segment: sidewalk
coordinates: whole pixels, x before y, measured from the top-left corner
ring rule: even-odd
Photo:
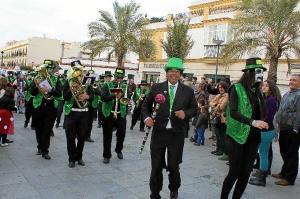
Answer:
[[[150,193],[148,180],[150,175],[150,154],[149,150],[150,136],[143,152],[140,156],[139,150],[144,134],[138,131],[138,124],[133,131],[129,130],[131,115],[128,115],[127,133],[123,149],[124,160],[119,160],[114,152],[109,164],[102,164],[102,129],[97,129],[97,122],[94,122],[92,137],[96,143],[86,143],[83,156],[86,166],[81,166],[77,164],[74,169],[68,168],[68,160],[64,130],[60,127],[57,129],[54,128],[55,136],[51,138],[50,155],[52,159],[47,160],[35,154],[37,150],[35,136],[35,132],[28,128],[24,129],[24,114],[15,113],[15,135],[8,138],[15,141],[7,147],[0,147],[0,199],[56,199],[60,198],[67,199],[81,198],[94,199],[145,199],[149,198]],[[205,146],[195,146],[186,138],[183,160],[181,167],[182,186],[179,190],[179,199],[215,199],[219,198],[223,180],[227,173],[228,168],[225,161],[219,161],[216,156],[209,154],[213,149],[211,140],[206,139]],[[261,198],[266,199],[279,199],[284,198],[295,199],[299,198],[300,192],[300,175],[298,175],[296,182],[294,186],[282,187],[274,184],[276,179],[269,177],[267,179],[267,187],[260,187],[248,185],[243,197],[245,199]],[[282,160],[279,154],[278,141],[273,144],[274,157],[272,168],[272,172],[276,173],[280,171]],[[162,198],[169,199],[168,180],[168,173],[164,172],[164,186],[161,194]],[[205,136],[210,138],[211,132],[205,131]],[[115,141],[113,138],[112,151],[114,151]]]

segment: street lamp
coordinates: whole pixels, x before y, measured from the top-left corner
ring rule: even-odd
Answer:
[[[34,62],[32,62],[32,67],[33,69]]]
[[[3,61],[3,57],[4,51],[1,51],[2,58],[1,63],[1,69],[4,64]]]
[[[216,66],[215,81],[215,85],[217,83],[217,79],[218,69],[218,64],[219,66],[218,61],[219,53],[220,45],[225,41],[221,40],[217,39],[218,40],[213,40],[214,43],[217,44],[217,55]]]

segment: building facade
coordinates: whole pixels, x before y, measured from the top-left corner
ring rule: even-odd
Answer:
[[[26,40],[20,41],[14,41],[8,42],[6,46],[1,49],[2,57],[2,69],[17,69],[21,66],[36,66],[42,63],[45,59],[49,59],[59,61],[61,57],[76,57],[80,56],[81,48],[81,44],[78,42],[74,42],[70,43],[61,41],[56,39],[51,39],[44,37],[33,37]]]
[[[189,13],[182,13],[175,15],[171,14],[167,15],[166,21],[148,24],[146,28],[154,31],[153,39],[157,48],[157,53],[155,58],[151,60],[139,60],[139,77],[142,79],[146,79],[148,82],[153,81],[158,82],[164,80],[166,74],[163,68],[167,61],[167,56],[160,44],[160,40],[166,38],[166,29],[167,25],[171,24],[172,17],[191,17],[188,33],[194,41],[194,45],[185,61],[184,65],[185,69],[184,73],[191,77],[195,75],[198,79],[202,77],[210,78],[214,80],[216,78],[217,82],[226,75],[232,80],[238,80],[242,74],[241,70],[245,67],[245,61],[248,57],[239,60],[228,68],[225,68],[216,62],[221,60],[217,58],[222,47],[222,45],[226,44],[230,38],[229,31],[230,25],[235,15],[235,5],[239,0],[201,0],[192,3],[189,7]],[[284,58],[279,61],[278,72],[278,84],[287,84],[289,79],[287,75],[288,66]],[[292,66],[291,73],[300,73],[300,66],[294,58]],[[267,60],[263,60],[265,68],[269,68]],[[223,41],[219,45],[215,43],[216,40]],[[255,55],[262,58],[262,55]],[[267,79],[267,72],[265,75]]]

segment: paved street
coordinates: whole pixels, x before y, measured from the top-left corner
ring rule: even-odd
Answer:
[[[129,130],[131,115],[127,115],[127,133],[123,151],[124,159],[120,161],[114,152],[109,165],[102,164],[102,129],[96,128],[98,122],[94,122],[92,137],[96,143],[86,143],[83,156],[86,166],[81,166],[77,164],[74,169],[68,168],[68,160],[65,134],[63,128],[54,129],[55,136],[51,138],[51,144],[49,154],[53,159],[47,160],[35,154],[37,150],[36,145],[35,133],[29,128],[24,129],[24,115],[15,113],[15,135],[8,137],[15,141],[7,147],[0,147],[0,198],[3,199],[32,199],[51,198],[56,199],[60,198],[69,199],[79,198],[96,199],[144,199],[149,198],[150,193],[148,183],[150,172],[150,158],[149,149],[150,137],[143,152],[140,156],[139,150],[144,134],[138,131],[138,124],[133,131]],[[228,167],[224,161],[219,161],[216,156],[209,154],[213,149],[211,140],[206,139],[205,146],[195,146],[186,138],[183,161],[181,168],[182,185],[179,191],[179,199],[216,199],[220,197],[220,192],[223,180],[228,171]],[[249,185],[244,194],[243,198],[248,199],[258,198],[269,199],[278,199],[285,198],[294,199],[299,198],[300,192],[300,174],[298,176],[294,186],[282,187],[274,184],[275,179],[271,177],[267,177],[267,187],[260,187]],[[282,160],[279,154],[278,142],[274,142],[273,145],[274,156],[272,168],[272,172],[276,173],[280,171]],[[169,198],[168,181],[168,177],[166,172],[164,172],[164,186],[160,196],[165,199]],[[205,133],[206,138],[210,137],[211,132],[207,131]],[[115,140],[113,138],[113,148],[114,151]]]

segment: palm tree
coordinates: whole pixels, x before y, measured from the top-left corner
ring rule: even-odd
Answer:
[[[300,0],[241,0],[241,2],[237,4],[237,14],[233,22],[231,29],[232,40],[224,47],[221,53],[223,56],[223,65],[227,66],[235,61],[235,59],[240,58],[245,55],[261,55],[268,59],[270,64],[268,74],[268,78],[277,82],[277,73],[279,57],[285,56],[287,59],[290,72],[290,58],[293,54],[299,57],[300,55],[300,36],[299,32],[300,22],[300,12],[295,10]]]
[[[167,28],[167,34],[165,42],[163,39],[160,42],[164,50],[169,58],[175,57],[180,58],[183,60],[186,58],[194,44],[194,42],[188,34],[190,18],[185,19],[185,18],[176,19],[174,18],[172,19],[173,25],[168,25]]]
[[[114,15],[104,10],[99,11],[100,15],[100,19],[98,21],[92,22],[88,25],[90,37],[97,42],[94,42],[101,50],[108,51],[108,61],[110,61],[112,53],[114,53],[117,59],[117,67],[122,67],[122,62],[126,54],[130,52],[134,52],[139,54],[141,49],[140,42],[142,31],[145,26],[147,22],[141,13],[138,12],[140,5],[132,1],[122,6],[116,1],[113,3]]]

